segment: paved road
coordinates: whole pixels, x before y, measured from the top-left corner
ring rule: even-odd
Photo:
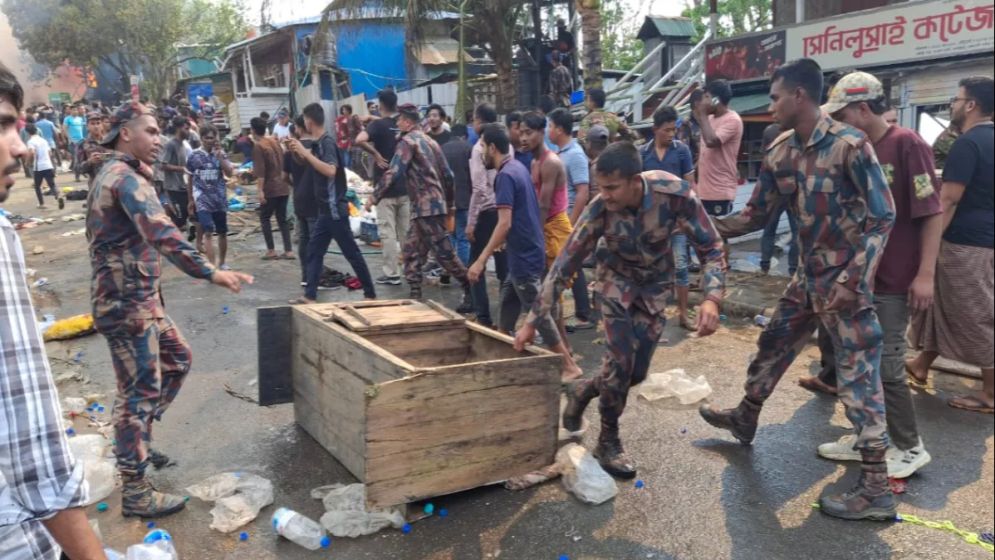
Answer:
[[[827,518],[811,508],[825,486],[851,482],[857,469],[821,460],[813,453],[816,444],[839,437],[847,424],[840,405],[827,398],[814,397],[793,383],[817,363],[817,350],[810,347],[792,368],[762,414],[762,424],[753,447],[742,447],[700,420],[694,408],[633,398],[621,424],[628,452],[639,462],[644,488],[622,483],[616,500],[595,508],[576,501],[556,481],[519,493],[492,486],[437,499],[435,505],[449,509],[449,517],[420,520],[408,536],[392,530],[359,539],[334,539],[331,551],[312,553],[275,538],[269,528],[270,507],[246,529],[251,535],[247,544],[209,529],[210,506],[193,499],[186,511],[158,523],[173,533],[184,560],[333,558],[352,559],[465,560],[498,557],[519,560],[570,559],[692,559],[899,558],[946,559],[991,558],[988,553],[945,532],[907,524],[848,523]],[[168,310],[194,347],[194,369],[175,404],[155,431],[156,442],[180,464],[152,474],[161,488],[178,490],[220,471],[249,470],[274,480],[277,505],[291,507],[318,518],[322,504],[308,496],[311,488],[335,482],[353,482],[352,476],[295,424],[291,405],[263,408],[228,395],[224,386],[252,395],[256,368],[255,307],[279,304],[296,294],[296,262],[260,262],[262,238],[233,244],[231,265],[255,273],[258,282],[237,297],[169,270],[163,286]],[[901,499],[901,511],[936,520],[949,519],[964,530],[991,530],[993,523],[993,418],[946,408],[941,396],[968,383],[960,378],[940,376],[941,393],[915,395],[924,439],[934,458]],[[650,371],[681,367],[693,375],[704,374],[715,390],[712,401],[730,405],[739,397],[745,369],[759,329],[733,319],[718,334],[706,339],[687,339],[675,327],[669,327]],[[52,289],[37,294],[43,311],[63,316],[88,310],[89,270],[83,237],[59,237],[83,224],[59,222],[23,232],[24,247],[45,246],[44,254],[29,257],[29,264],[50,280]],[[49,355],[63,359],[83,350],[82,372],[92,380],[87,386],[72,381],[59,386],[66,396],[113,389],[113,376],[106,347],[98,335],[74,341],[48,344]],[[109,544],[121,549],[142,537],[145,524],[120,518],[117,492],[108,499],[111,509],[103,514],[90,509]],[[598,333],[586,332],[572,338],[587,373],[596,371],[601,347],[593,342]],[[33,215],[32,192],[22,179],[6,209]],[[454,305],[459,290],[431,288],[426,295]],[[44,215],[57,217],[81,210],[78,202]],[[405,289],[380,290],[383,297],[406,296]],[[594,446],[597,427],[584,437],[584,445]],[[360,294],[336,292],[335,297],[358,299]],[[340,271],[348,268],[340,258],[331,261]],[[53,366],[58,374],[70,366],[58,361]],[[597,424],[597,412],[592,408],[587,419]]]

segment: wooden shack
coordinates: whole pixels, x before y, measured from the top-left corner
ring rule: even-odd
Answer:
[[[559,409],[560,357],[535,346],[516,352],[509,337],[465,320],[460,315],[431,301],[398,300],[319,304],[259,310],[261,404],[284,401],[291,385],[296,421],[366,486],[367,503],[372,507],[394,506],[498,482],[551,464],[555,456]],[[285,351],[263,352],[264,344],[275,350],[282,345]],[[283,398],[265,394],[283,391]]]

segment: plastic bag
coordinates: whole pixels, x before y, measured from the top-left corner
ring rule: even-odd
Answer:
[[[84,479],[89,488],[89,497],[84,505],[91,505],[107,498],[115,489],[117,482],[117,471],[114,459],[107,456],[111,441],[99,434],[86,434],[69,439],[69,446],[74,456],[83,466]]]
[[[712,393],[712,389],[703,375],[693,379],[682,369],[678,368],[659,373],[654,373],[648,376],[647,380],[640,386],[639,395],[650,401],[653,401],[669,397],[677,397],[681,404],[686,405],[697,402],[707,397]]]
[[[313,498],[322,500],[326,513],[320,517],[320,524],[332,535],[338,537],[355,537],[372,534],[390,526],[401,528],[406,524],[403,514],[397,509],[366,511],[365,485],[359,483],[348,485],[337,484],[316,488],[310,493]]]
[[[607,473],[587,450],[578,444],[572,443],[563,447],[557,452],[556,461],[560,468],[564,487],[582,501],[593,504],[601,504],[615,497],[618,491],[615,480]]]
[[[221,532],[231,532],[256,518],[262,508],[273,503],[273,488],[270,480],[251,473],[231,472],[216,474],[201,482],[186,489],[189,494],[205,501],[216,502],[211,510],[212,520],[210,527]]]
[[[63,399],[63,411],[64,415],[79,415],[83,414],[87,407],[87,402],[85,399],[76,397],[67,397]]]
[[[59,320],[54,322],[46,328],[42,330],[44,341],[63,340],[74,338],[95,332],[94,321],[91,314],[82,314]]]

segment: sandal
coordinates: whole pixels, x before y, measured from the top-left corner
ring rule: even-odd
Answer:
[[[979,398],[972,395],[967,395],[963,396],[955,397],[947,401],[947,403],[950,407],[968,411],[986,414],[993,414],[993,406],[989,405]]]
[[[265,261],[276,260],[280,258],[278,255],[269,255],[265,254],[259,258],[262,258],[260,259]]]
[[[295,254],[283,254],[276,257],[282,260],[297,260],[297,258]]]
[[[811,376],[809,377],[801,377],[797,382],[800,387],[815,393],[823,393],[828,395],[837,396],[838,392],[837,388],[831,386],[825,383],[816,376]]]

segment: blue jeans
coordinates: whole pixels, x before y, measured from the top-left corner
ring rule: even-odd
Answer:
[[[470,266],[470,243],[466,235],[465,231],[468,220],[468,209],[457,209],[455,213],[455,229],[454,233],[450,235],[457,256],[466,267]]]
[[[324,267],[323,263],[324,257],[332,240],[337,243],[344,256],[350,264],[355,274],[362,284],[365,298],[376,298],[374,284],[366,262],[353,236],[347,215],[336,219],[326,213],[317,217],[309,241],[307,252],[308,257],[307,284],[305,291],[305,297],[312,300],[317,299],[317,291],[322,272]]]
[[[786,207],[782,206],[770,215],[770,219],[764,229],[761,241],[761,256],[760,265],[763,270],[769,270],[771,259],[773,255],[777,236],[777,230],[780,219],[782,213],[786,211]],[[794,275],[799,263],[799,251],[797,243],[798,228],[795,216],[790,210],[788,213],[788,220],[791,233],[791,241],[788,253],[788,271],[790,275]]]
[[[689,287],[689,268],[690,258],[687,237],[685,233],[674,233],[671,238],[671,245],[675,270],[675,284],[679,287]]]

